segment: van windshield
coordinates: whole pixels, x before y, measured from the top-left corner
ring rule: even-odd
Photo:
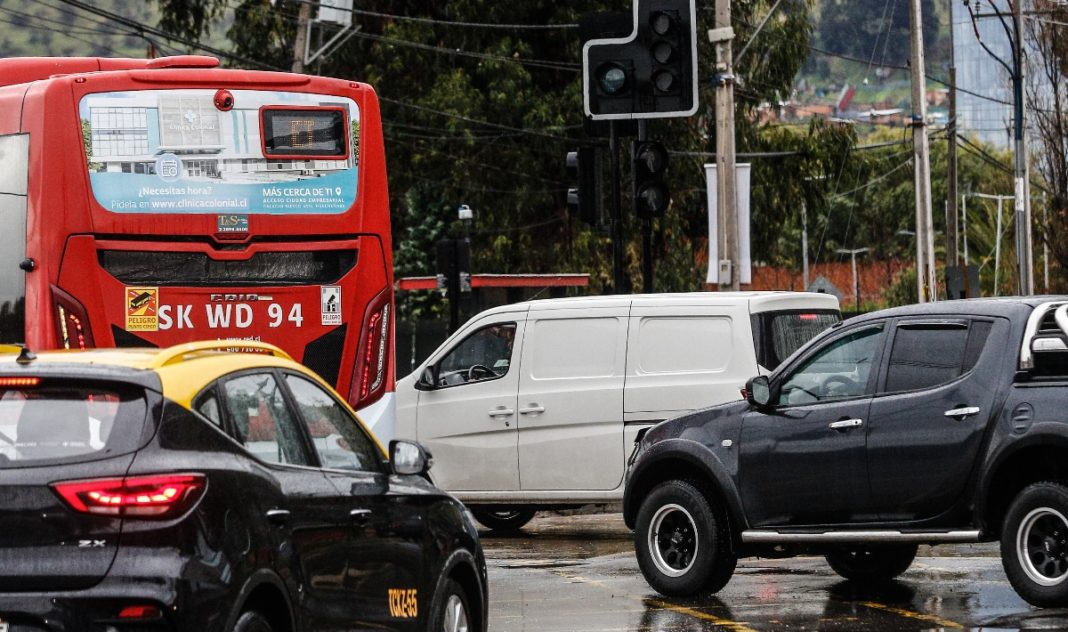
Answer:
[[[753,332],[758,364],[771,371],[802,346],[824,330],[841,321],[840,313],[835,310],[808,310],[804,311],[793,310],[761,313],[753,315]]]

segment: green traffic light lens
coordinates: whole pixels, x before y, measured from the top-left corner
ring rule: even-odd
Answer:
[[[668,93],[673,91],[676,83],[676,78],[671,72],[665,71],[660,71],[655,74],[653,78],[653,82],[657,90],[662,93]]]
[[[625,88],[627,81],[627,76],[625,70],[616,63],[605,64],[598,68],[597,77],[598,83],[601,89],[605,94],[612,95],[618,94]]]

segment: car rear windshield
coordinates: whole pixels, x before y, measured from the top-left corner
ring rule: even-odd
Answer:
[[[841,315],[835,310],[812,310],[804,311],[792,310],[756,314],[753,318],[753,331],[758,363],[769,370],[773,370],[799,348],[824,330],[841,321]]]
[[[146,405],[143,395],[138,389],[122,386],[55,383],[34,383],[35,378],[22,378],[24,385],[9,387],[0,386],[0,468],[42,464],[46,462],[65,462],[84,461],[107,457],[134,449],[141,436],[146,414]],[[14,383],[17,379],[0,377],[0,382],[7,381]]]

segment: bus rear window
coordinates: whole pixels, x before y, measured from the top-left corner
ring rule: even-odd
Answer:
[[[357,258],[356,250],[336,250],[256,253],[246,260],[214,260],[203,253],[189,252],[101,250],[98,256],[101,267],[118,280],[128,285],[142,284],[163,286],[220,287],[306,285],[334,284],[355,266]]]
[[[215,89],[174,89],[170,90],[140,90],[88,94],[80,100],[79,113],[92,193],[100,207],[115,213],[182,214],[337,214],[349,211],[356,199],[360,116],[356,102],[346,97],[304,93],[249,90],[232,90],[232,109],[220,110],[215,103]],[[271,113],[261,121],[261,113]]]
[[[141,436],[146,413],[146,405],[141,393],[134,389],[52,384],[52,385],[0,388],[0,467],[16,467],[23,464],[39,464],[43,461],[84,461],[133,450]]]
[[[778,365],[811,339],[826,329],[841,321],[841,315],[835,310],[811,310],[807,311],[793,311],[771,312],[756,314],[753,318],[753,332],[756,345],[758,363],[769,370],[774,370]]]

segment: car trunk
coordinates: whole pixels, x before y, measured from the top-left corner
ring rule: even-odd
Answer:
[[[82,512],[60,493],[63,482],[123,477],[128,469],[145,425],[146,406],[142,391],[133,387],[48,378],[0,376],[0,592],[72,590],[94,585],[106,575],[116,554],[122,522],[117,514]]]

